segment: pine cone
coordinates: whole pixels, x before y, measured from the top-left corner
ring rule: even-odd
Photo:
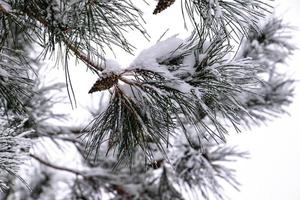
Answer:
[[[159,1],[153,13],[153,14],[157,14],[161,12],[170,6],[176,1],[174,0],[159,0]]]
[[[97,80],[89,91],[88,93],[93,93],[93,92],[106,90],[110,88],[115,84],[119,81],[118,80],[119,76],[114,74],[111,75]]]

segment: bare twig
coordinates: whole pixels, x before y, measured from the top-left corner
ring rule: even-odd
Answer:
[[[55,169],[68,172],[72,173],[76,175],[81,175],[79,176],[85,177],[85,174],[82,172],[78,170],[72,169],[65,167],[58,166],[50,163],[32,154],[29,154],[29,156],[33,158],[44,165],[45,165],[54,169]]]

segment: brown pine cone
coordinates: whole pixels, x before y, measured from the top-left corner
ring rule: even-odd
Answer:
[[[161,12],[170,6],[176,1],[174,0],[159,0],[159,1],[153,13],[153,14],[157,14]]]
[[[110,88],[115,84],[119,81],[118,80],[119,76],[114,74],[111,75],[97,80],[89,91],[88,93],[93,93],[93,92],[106,90]]]

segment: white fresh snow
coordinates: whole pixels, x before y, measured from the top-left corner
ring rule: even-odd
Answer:
[[[104,70],[101,72],[104,74],[109,74],[111,73],[118,74],[123,71],[120,64],[115,60],[111,59],[106,59],[103,65],[104,66]]]
[[[153,68],[154,69],[161,66],[157,63],[164,58],[169,57],[169,55],[173,52],[182,44],[183,40],[176,37],[176,35],[175,35],[163,41],[160,41],[151,47],[142,51],[137,57],[131,64],[130,67],[135,68],[145,68],[149,69]]]
[[[185,73],[191,73],[193,69],[193,66],[195,62],[195,59],[193,55],[188,55],[184,58],[179,70],[175,70],[174,72],[169,71],[167,66],[160,64],[160,62],[171,56],[175,57],[181,53],[182,53],[179,48],[185,41],[176,37],[176,35],[163,41],[159,41],[154,45],[149,48],[142,51],[134,60],[129,67],[129,69],[143,69],[147,70],[152,71],[159,74],[169,80],[168,86],[173,88],[183,93],[188,93],[193,90],[197,91],[195,88],[179,78],[178,79],[178,75]],[[198,91],[197,95],[201,95]]]

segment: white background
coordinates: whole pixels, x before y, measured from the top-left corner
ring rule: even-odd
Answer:
[[[251,155],[251,159],[245,160],[240,160],[234,165],[237,171],[237,178],[242,185],[240,193],[225,187],[225,193],[233,200],[300,200],[300,96],[300,84],[296,82],[294,103],[288,109],[290,116],[285,115],[272,121],[267,122],[265,126],[255,127],[250,131],[244,131],[240,134],[232,133],[228,138],[229,145],[237,145],[241,151],[249,151]],[[184,30],[180,7],[180,1],[177,0],[176,4],[157,16],[151,14],[156,3],[149,0],[150,6],[143,5],[146,11],[145,16],[147,23],[146,27],[152,37],[150,42],[146,40],[138,34],[129,33],[128,38],[137,48],[136,53],[154,43],[167,28],[169,28],[168,36],[178,33],[186,36],[188,32]],[[86,120],[87,112],[85,111],[86,105],[90,105],[92,101],[98,98],[99,94],[88,95],[87,92],[95,81],[96,77],[90,75],[81,64],[71,69],[71,73],[72,81],[78,103],[78,107],[73,111],[68,105],[62,105],[55,107],[58,111],[71,113],[73,117],[72,124],[78,124]],[[284,21],[300,29],[300,0],[276,0],[275,5],[276,15],[284,19]],[[299,66],[300,51],[296,51],[294,55],[288,60],[288,74],[294,78],[300,80],[300,66]],[[134,57],[116,49],[116,58],[122,66],[126,67]],[[300,32],[294,31],[294,37],[293,41],[300,49]],[[63,71],[55,69],[55,73],[59,73],[63,78]]]

